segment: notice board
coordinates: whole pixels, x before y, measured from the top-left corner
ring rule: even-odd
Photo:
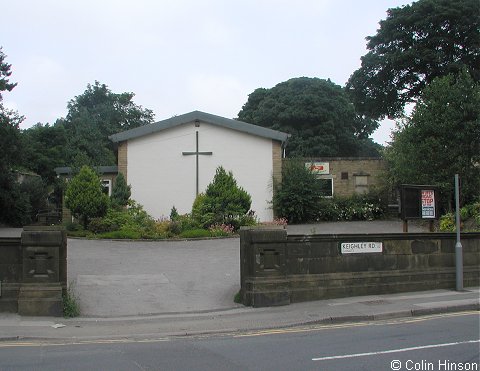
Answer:
[[[401,217],[403,220],[414,219],[438,219],[438,191],[435,186],[423,185],[402,185],[400,189],[401,201],[400,199]]]

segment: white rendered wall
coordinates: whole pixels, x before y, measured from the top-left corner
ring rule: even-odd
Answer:
[[[238,185],[244,188],[252,197],[252,208],[261,221],[270,221],[273,217],[273,213],[268,202],[272,200],[272,190],[271,183],[273,167],[272,158],[272,140],[213,125],[202,123],[196,128],[193,123],[189,123],[128,141],[128,182],[132,187],[132,194],[131,198],[143,205],[146,211],[155,218],[168,217],[174,205],[180,214],[189,213],[195,198],[196,186],[196,155],[184,156],[182,152],[195,150],[195,131],[199,131],[199,151],[210,151],[214,153],[209,156],[203,155],[199,156],[199,191],[204,192],[208,184],[212,181],[217,167],[221,165],[228,171],[232,171]]]

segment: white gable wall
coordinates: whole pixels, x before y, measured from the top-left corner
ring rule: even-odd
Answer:
[[[228,171],[232,171],[238,185],[244,188],[252,197],[252,207],[261,221],[273,220],[273,213],[268,203],[272,198],[271,182],[273,169],[272,158],[272,140],[214,125],[203,123],[198,128],[192,123],[188,123],[128,141],[127,161],[128,165],[128,182],[132,187],[132,198],[144,206],[145,210],[155,218],[168,217],[173,205],[181,214],[190,212],[195,197],[196,179],[196,155],[182,156],[183,151],[195,152],[195,131],[199,131],[199,151],[212,151],[212,155],[199,155],[199,191],[204,192],[208,184],[212,181],[217,167],[222,166]]]

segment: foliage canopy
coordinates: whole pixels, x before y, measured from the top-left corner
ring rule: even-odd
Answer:
[[[64,120],[60,120],[56,123],[65,127],[67,138],[66,154],[67,158],[67,164],[72,165],[80,163],[97,166],[106,165],[114,165],[116,161],[114,144],[107,138],[113,134],[154,122],[153,121],[153,112],[138,105],[133,102],[134,93],[125,93],[117,94],[112,92],[107,86],[96,81],[94,85],[88,84],[87,88],[83,94],[77,96],[68,103],[68,114]]]
[[[0,47],[0,103],[3,99],[1,92],[4,91],[10,91],[18,84],[9,82],[9,78],[11,75],[11,65],[6,62],[5,60],[6,56],[3,52],[2,47]]]
[[[461,194],[463,202],[470,203],[480,196],[480,84],[474,81],[468,72],[464,71],[457,75],[451,74],[447,76],[435,79],[425,90],[411,116],[398,126],[394,134],[392,144],[386,149],[385,156],[390,165],[389,170],[393,184],[409,183],[438,185],[445,195],[449,194],[453,188],[454,174],[458,173],[462,181],[462,190]]]
[[[480,81],[480,8],[478,0],[420,0],[402,7],[389,9],[387,19],[381,21],[376,35],[367,38],[368,53],[362,57],[361,67],[352,74],[346,86],[359,113],[375,119],[398,116],[402,114],[405,103],[417,101],[426,86],[430,84],[435,78],[458,72],[466,67],[475,81]]]
[[[6,57],[0,46],[0,160],[0,222],[17,226],[21,226],[30,222],[30,214],[32,209],[30,204],[28,195],[20,188],[13,170],[22,165],[23,155],[21,136],[19,125],[23,121],[23,117],[16,112],[5,108],[2,103],[3,97],[1,92],[10,91],[18,84],[9,82],[9,78],[11,75],[11,65],[4,61]]]
[[[369,147],[373,155],[378,154],[376,146],[367,137],[377,128],[378,123],[372,120],[365,119],[357,115],[343,88],[328,80],[313,78],[302,77],[292,79],[278,84],[270,89],[259,88],[249,95],[248,100],[242,108],[238,115],[239,120],[282,131],[292,134],[287,147],[288,157],[347,156],[356,156],[364,147]]]

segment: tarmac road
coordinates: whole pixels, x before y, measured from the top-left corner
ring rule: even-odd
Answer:
[[[104,317],[204,311],[226,309],[236,307],[233,299],[240,286],[239,263],[239,238],[227,239],[184,241],[164,241],[146,242],[90,240],[68,239],[68,275],[79,301],[82,316]]]

